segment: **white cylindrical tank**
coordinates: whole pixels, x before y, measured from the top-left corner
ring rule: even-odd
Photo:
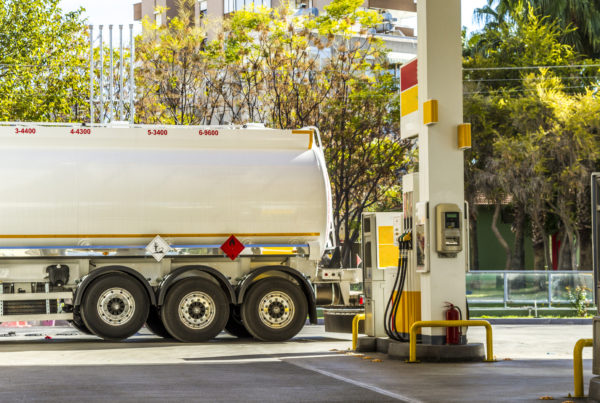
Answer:
[[[27,125],[10,126],[0,126],[0,247],[91,246],[122,245],[143,246],[158,234],[174,245],[197,245],[220,244],[233,234],[246,244],[305,244],[318,241],[322,251],[331,223],[331,194],[322,152],[311,130],[283,130],[174,126],[99,127]]]

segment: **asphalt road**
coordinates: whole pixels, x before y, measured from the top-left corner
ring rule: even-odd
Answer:
[[[544,395],[563,402],[573,389],[571,350],[577,338],[591,338],[591,326],[566,326],[562,325],[526,326],[494,326],[496,363],[442,364],[427,363],[411,364],[389,359],[383,354],[356,355],[348,353],[350,335],[325,333],[322,326],[308,326],[295,338],[285,343],[269,343],[237,339],[224,334],[211,342],[199,344],[185,344],[159,339],[144,331],[125,342],[106,342],[91,336],[83,336],[68,328],[0,328],[0,402],[25,401],[132,402],[141,401],[214,402],[218,401],[261,402],[358,402],[411,401],[436,402],[491,402],[536,401]],[[585,349],[584,371],[588,380],[591,375],[591,349]],[[483,330],[469,329],[470,342],[483,342]]]

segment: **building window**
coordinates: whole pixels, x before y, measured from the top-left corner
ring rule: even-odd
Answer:
[[[271,8],[271,0],[224,0],[224,14],[226,14],[245,9],[249,9],[253,4],[256,8],[261,7]]]
[[[312,0],[294,0],[289,3],[296,9],[307,8],[311,8],[313,7],[312,2]]]

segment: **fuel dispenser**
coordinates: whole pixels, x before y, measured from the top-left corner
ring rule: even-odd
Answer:
[[[418,197],[418,173],[403,176],[403,212],[363,213],[362,237],[365,304],[365,331],[369,336],[380,337],[388,336],[400,340],[407,340],[411,324],[420,319],[421,311],[420,284],[416,269],[416,253],[411,236],[414,224],[415,201]]]
[[[399,251],[395,241],[402,231],[401,224],[404,214],[400,212],[369,212],[362,215],[363,282],[365,313],[365,333],[370,336],[383,338],[386,334],[384,327],[384,317],[386,296],[391,292],[391,285],[395,280]]]
[[[363,213],[362,222],[363,273],[365,300],[365,331],[368,336],[380,337],[386,336],[399,341],[408,341],[410,328],[414,322],[421,320],[421,275],[429,273],[429,265],[430,253],[436,253],[438,258],[451,259],[463,250],[464,237],[463,213],[457,204],[441,203],[432,208],[433,221],[430,218],[429,203],[418,202],[418,173],[403,176],[403,212]],[[439,305],[439,311],[447,319],[458,319],[463,316],[459,308],[451,302]],[[462,336],[459,328],[448,328],[442,342],[457,344],[461,343]],[[429,237],[430,225],[434,226]]]

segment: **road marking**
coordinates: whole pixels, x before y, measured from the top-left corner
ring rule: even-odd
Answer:
[[[320,369],[319,369],[307,364],[296,362],[291,361],[286,359],[284,362],[300,367],[304,369],[312,371],[356,386],[367,389],[380,394],[393,398],[403,402],[410,403],[421,403],[420,400],[413,399],[406,396],[389,391],[381,388],[358,381],[354,380]]]

